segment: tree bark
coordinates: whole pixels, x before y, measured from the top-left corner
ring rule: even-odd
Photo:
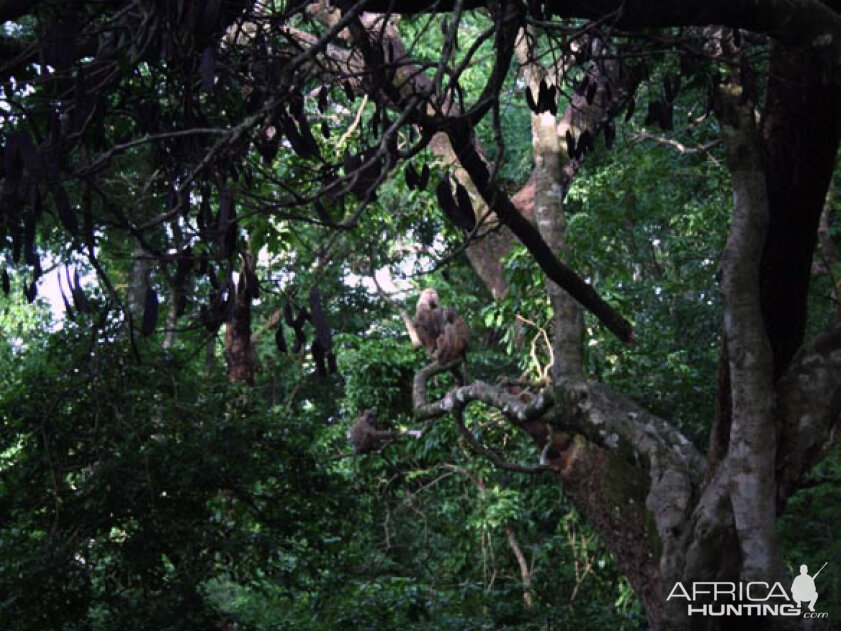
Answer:
[[[779,378],[803,341],[806,327],[808,293],[819,224],[841,137],[841,108],[826,105],[841,102],[841,86],[836,68],[817,55],[776,44],[773,48],[768,76],[766,113],[763,119],[763,154],[768,192],[770,220],[767,239],[762,253],[761,282],[763,316],[774,354],[774,377]]]
[[[566,223],[563,206],[563,157],[555,116],[548,112],[532,113],[531,122],[533,153],[535,165],[531,179],[534,190],[534,208],[539,230],[544,240],[558,258],[563,260],[566,249],[565,238]],[[554,362],[550,370],[554,384],[564,380],[580,381],[584,378],[583,343],[584,328],[583,313],[577,302],[563,289],[551,280],[547,279],[546,286],[552,309],[552,341]],[[521,63],[525,64],[527,84],[533,95],[538,93],[539,85],[548,78],[545,70],[534,61],[533,51],[529,50],[524,31],[518,44],[518,53]]]
[[[773,353],[764,325],[759,292],[759,263],[764,245],[769,213],[766,183],[752,101],[742,102],[742,89],[730,84],[719,87],[716,109],[725,143],[728,167],[732,176],[734,206],[730,234],[722,260],[722,291],[724,302],[724,322],[728,353],[731,390],[731,428],[729,446],[730,497],[742,555],[741,577],[746,580],[770,580],[778,569],[776,538],[775,470],[776,436],[774,418]]]
[[[225,343],[226,356],[228,363],[228,374],[231,382],[253,385],[256,371],[256,358],[251,345],[251,303],[253,295],[252,280],[254,276],[254,260],[250,253],[242,256],[242,265],[239,278],[234,295],[234,300],[231,318],[226,324]]]

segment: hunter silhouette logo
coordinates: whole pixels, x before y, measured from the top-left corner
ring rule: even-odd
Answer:
[[[800,566],[800,574],[794,578],[791,588],[792,599],[799,605],[802,602],[808,602],[809,611],[814,612],[814,605],[818,598],[818,594],[814,580],[827,564],[829,562],[825,562],[817,572],[812,577],[808,573],[808,566],[804,564]]]

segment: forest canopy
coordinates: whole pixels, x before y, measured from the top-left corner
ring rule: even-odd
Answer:
[[[829,628],[841,611],[836,537],[841,366],[836,158],[841,131],[841,6],[832,1],[406,1],[76,0],[69,2],[0,0],[0,618],[12,629],[326,629],[615,628],[630,629]],[[768,610],[741,617],[690,616],[673,587],[701,582],[782,584],[795,621]],[[789,592],[802,563],[817,585],[816,615]]]

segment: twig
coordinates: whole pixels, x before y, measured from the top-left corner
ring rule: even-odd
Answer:
[[[354,132],[359,125],[360,124],[363,113],[368,101],[368,96],[366,93],[363,97],[362,102],[358,110],[354,120],[343,135],[339,139],[336,146],[339,147],[343,146],[346,141]]]
[[[632,135],[632,140],[638,142],[651,141],[661,145],[675,149],[682,155],[689,155],[699,153],[709,153],[711,149],[723,143],[720,139],[714,140],[708,143],[692,147],[687,146],[671,138],[655,135],[643,130]]]
[[[554,363],[554,352],[552,346],[545,328],[539,326],[534,322],[516,313],[515,318],[536,328],[538,332],[532,339],[530,346],[530,356],[536,368],[540,383],[549,384],[549,372]],[[542,337],[546,346],[549,357],[549,361],[543,369],[537,356],[536,344],[539,337]]]

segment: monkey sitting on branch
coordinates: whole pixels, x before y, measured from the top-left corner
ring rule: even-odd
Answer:
[[[364,454],[379,449],[385,441],[398,439],[405,436],[419,438],[422,433],[418,430],[409,430],[404,432],[394,431],[384,431],[376,428],[376,414],[374,410],[368,409],[355,419],[347,433],[348,440],[354,447],[355,455]]]
[[[469,330],[463,318],[451,307],[446,307],[441,314],[441,323],[442,331],[436,341],[436,348],[435,357],[441,365],[446,365],[459,360],[464,361],[469,347]]]
[[[470,333],[465,321],[453,307],[440,308],[437,292],[431,288],[422,290],[417,304],[415,317],[412,321],[417,336],[413,336],[410,328],[410,337],[419,342],[413,344],[416,348],[422,344],[429,355],[442,366],[464,361],[468,350]],[[466,382],[461,371],[454,367],[451,371],[461,386]]]
[[[417,341],[424,347],[430,356],[434,356],[437,349],[437,341],[442,333],[442,317],[437,292],[430,287],[422,291],[417,302],[415,317],[412,323],[417,335],[413,337],[414,347],[418,347]]]

